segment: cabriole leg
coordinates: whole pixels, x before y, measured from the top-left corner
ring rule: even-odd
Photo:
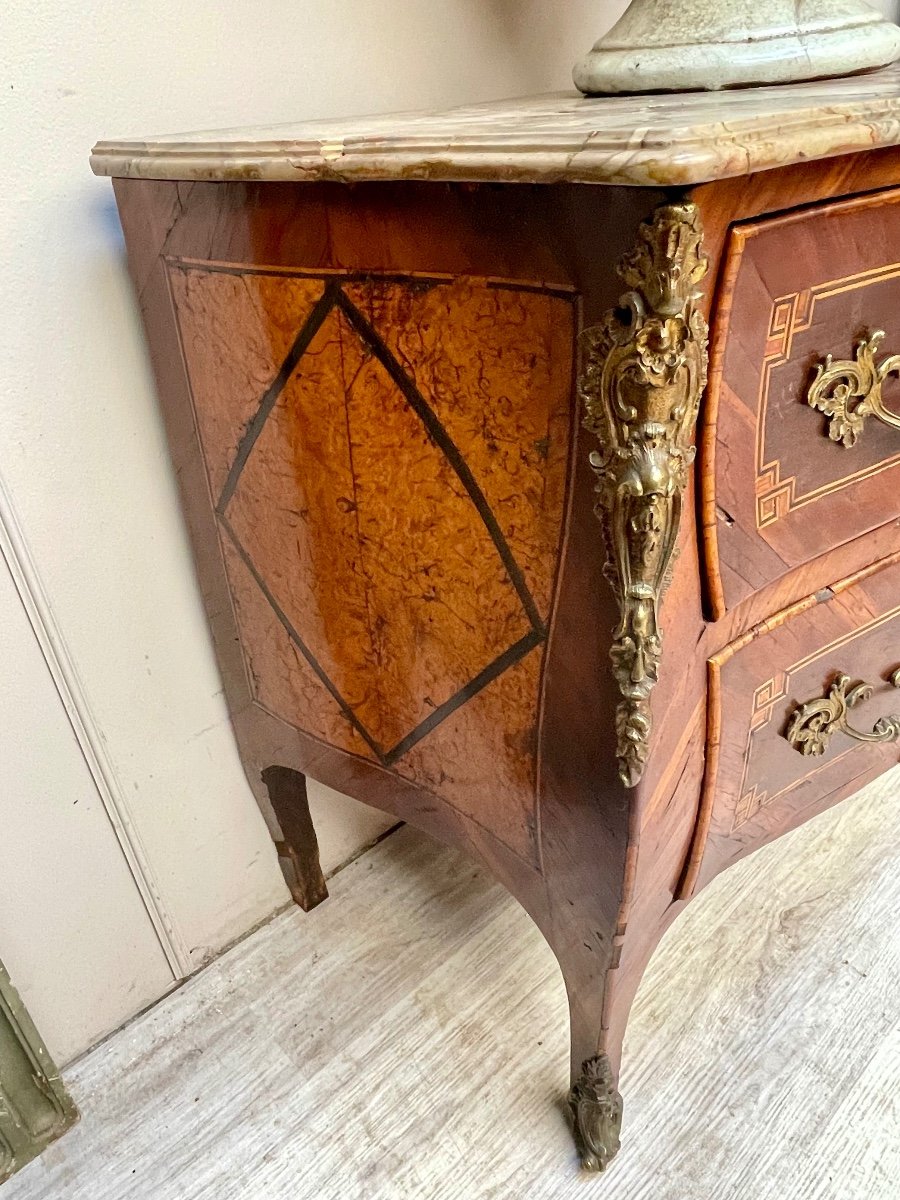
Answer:
[[[298,771],[278,766],[272,766],[262,771],[262,778],[267,788],[270,801],[282,833],[281,839],[276,839],[276,847],[288,886],[295,901],[304,911],[309,911],[329,897],[320,863],[318,843],[309,808],[305,775]]]

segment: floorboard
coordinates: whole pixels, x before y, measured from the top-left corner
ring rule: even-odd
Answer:
[[[585,1178],[578,1172],[561,1102],[566,1082],[566,1012],[562,982],[551,954],[523,912],[471,862],[404,828],[331,880],[329,901],[309,915],[294,910],[279,917],[70,1069],[66,1079],[82,1111],[81,1125],[3,1188],[3,1200],[429,1200],[582,1199],[589,1194],[639,1200],[899,1200],[900,1183],[900,771],[835,810],[746,860],[709,887],[668,933],[639,992],[625,1051],[626,1127],[621,1154],[605,1178]]]

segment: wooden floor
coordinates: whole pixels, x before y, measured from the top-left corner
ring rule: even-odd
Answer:
[[[275,920],[74,1067],[67,1078],[84,1115],[80,1127],[4,1187],[1,1200],[372,1200],[383,1198],[510,1200],[602,1196],[625,1200],[898,1200],[900,1187],[900,778],[897,772],[837,810],[747,861],[708,889],[667,936],[640,991],[625,1051],[626,1126],[622,1152],[606,1177],[580,1177],[560,1101],[566,1085],[566,1017],[562,983],[550,953],[522,911],[474,865],[405,828],[333,879],[331,900],[309,917],[295,910]]]

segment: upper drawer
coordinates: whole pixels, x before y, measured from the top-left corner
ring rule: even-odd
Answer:
[[[878,401],[879,369],[900,346],[900,188],[886,192],[806,209],[772,219],[736,226],[731,230],[715,319],[704,441],[703,502],[709,589],[715,617],[788,571],[900,515],[900,427],[858,409]],[[889,373],[881,388],[887,409],[900,413],[900,383]],[[857,413],[849,430],[839,422],[842,408]],[[867,350],[866,340],[881,329],[887,336]],[[817,370],[830,354],[834,360],[826,376]]]

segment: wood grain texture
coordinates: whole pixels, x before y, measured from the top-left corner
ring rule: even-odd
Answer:
[[[900,711],[900,693],[888,682],[900,665],[898,645],[900,554],[809,597],[754,627],[710,659],[708,761],[699,822],[684,894],[689,895],[697,879],[707,881],[739,857],[847,795],[897,762],[896,744],[864,744],[838,732],[820,757],[801,755],[785,738],[790,718],[800,705],[826,695],[831,684],[841,673],[872,686],[874,695],[853,717],[853,723],[870,732],[878,719]]]
[[[893,190],[734,227],[728,243],[719,294],[706,417],[705,530],[710,587],[717,616],[775,578],[899,515],[897,481],[900,477],[900,436],[873,421],[852,449],[828,440],[825,420],[805,403],[815,365],[832,353],[836,359],[852,359],[860,338],[878,329],[890,330],[900,293],[900,193]],[[889,379],[884,399],[895,403],[897,389]]]
[[[626,1042],[623,1083],[627,1099],[624,1149],[603,1182],[580,1178],[560,1102],[565,1089],[566,999],[554,958],[527,917],[467,856],[437,847],[407,828],[331,880],[332,900],[309,917],[291,911],[260,931],[73,1067],[66,1079],[84,1115],[79,1127],[3,1188],[7,1200],[339,1200],[362,1193],[376,1200],[444,1200],[450,1187],[459,1200],[505,1200],[515,1194],[562,1200],[608,1191],[634,1200],[894,1200],[900,1163],[900,1000],[896,986],[900,957],[896,915],[900,903],[898,774],[893,772],[855,798],[774,843],[724,874],[688,908],[664,940],[638,993]]]
[[[407,288],[375,280],[346,285],[345,294],[371,324],[429,404],[454,445],[465,449],[465,460],[498,523],[543,621],[548,620],[567,475],[574,377],[573,346],[577,320],[574,292],[506,287],[498,280],[485,287],[473,279],[462,278],[432,286],[424,279]]]
[[[534,853],[536,732],[542,656],[530,652],[544,642],[557,566],[570,454],[574,314],[571,295],[475,279],[349,279],[338,274],[317,278],[174,260],[168,275],[231,586],[252,694],[276,716],[345,750],[386,764],[489,826],[491,805],[505,815],[512,846],[526,859]]]

